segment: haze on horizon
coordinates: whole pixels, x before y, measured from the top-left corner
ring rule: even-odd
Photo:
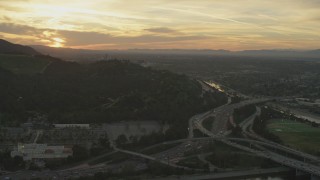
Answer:
[[[50,0],[12,0],[8,1],[0,0],[0,37],[15,43],[45,45],[56,47],[63,47],[93,49],[122,49],[141,48],[164,49],[221,49],[234,50],[257,49],[318,49],[320,45],[320,0],[315,0],[233,0],[201,0],[197,1],[191,0],[159,0],[155,1],[145,0],[93,0],[89,1],[75,0],[62,1]]]

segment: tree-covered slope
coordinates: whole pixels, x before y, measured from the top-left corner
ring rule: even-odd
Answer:
[[[49,56],[38,55],[36,56],[25,55],[15,54],[0,54],[0,67],[8,70],[13,72],[17,74],[32,74],[41,73],[50,63],[50,62],[55,60],[56,59]]]
[[[52,62],[43,73],[34,75],[25,76],[13,74],[4,70],[0,73],[6,73],[7,78],[0,79],[8,83],[0,86],[5,103],[1,103],[0,111],[2,115],[2,120],[7,121],[10,119],[14,121],[23,122],[27,120],[28,112],[37,112],[47,115],[49,121],[53,122],[70,123],[85,123],[110,122],[128,120],[155,120],[160,122],[172,124],[185,121],[191,116],[196,113],[221,104],[226,101],[226,97],[218,92],[201,96],[202,89],[199,83],[184,76],[171,73],[167,71],[158,71],[142,67],[127,61],[114,61],[100,62],[89,64],[79,64],[70,62],[56,61]],[[11,110],[15,108],[14,115]]]

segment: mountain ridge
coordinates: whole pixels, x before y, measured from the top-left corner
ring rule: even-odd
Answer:
[[[41,55],[41,53],[40,53],[31,47],[18,44],[14,44],[10,42],[3,39],[0,39],[0,53],[5,54],[15,54],[32,55]]]
[[[48,54],[62,58],[62,56],[71,57],[76,56],[80,56],[84,54],[95,54],[100,55],[111,54],[134,54],[157,55],[195,55],[218,56],[224,56],[229,57],[227,56],[248,57],[255,57],[292,58],[294,59],[299,58],[303,59],[305,58],[316,59],[320,59],[320,49],[308,50],[281,49],[272,49],[250,50],[236,51],[232,51],[221,49],[216,50],[208,49],[138,49],[116,50],[96,50],[84,49],[62,48],[55,48],[46,46],[38,45],[31,45],[31,47],[44,54]]]

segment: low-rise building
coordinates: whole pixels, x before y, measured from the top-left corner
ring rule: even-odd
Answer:
[[[90,125],[88,124],[54,124],[52,125],[56,128],[61,128],[59,129],[64,128],[82,128],[89,129],[90,127]]]
[[[73,152],[71,147],[59,146],[49,146],[46,144],[21,144],[19,143],[17,147],[15,147],[13,151],[11,153],[11,157],[20,156],[22,157],[24,161],[26,161],[36,159],[49,159],[66,158],[73,155]]]

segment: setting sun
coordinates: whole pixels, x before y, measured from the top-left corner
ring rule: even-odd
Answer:
[[[65,45],[62,43],[66,43],[64,42],[66,41],[61,38],[59,38],[55,37],[57,38],[52,38],[52,42],[53,41],[51,45],[49,46],[54,47],[62,47]]]

